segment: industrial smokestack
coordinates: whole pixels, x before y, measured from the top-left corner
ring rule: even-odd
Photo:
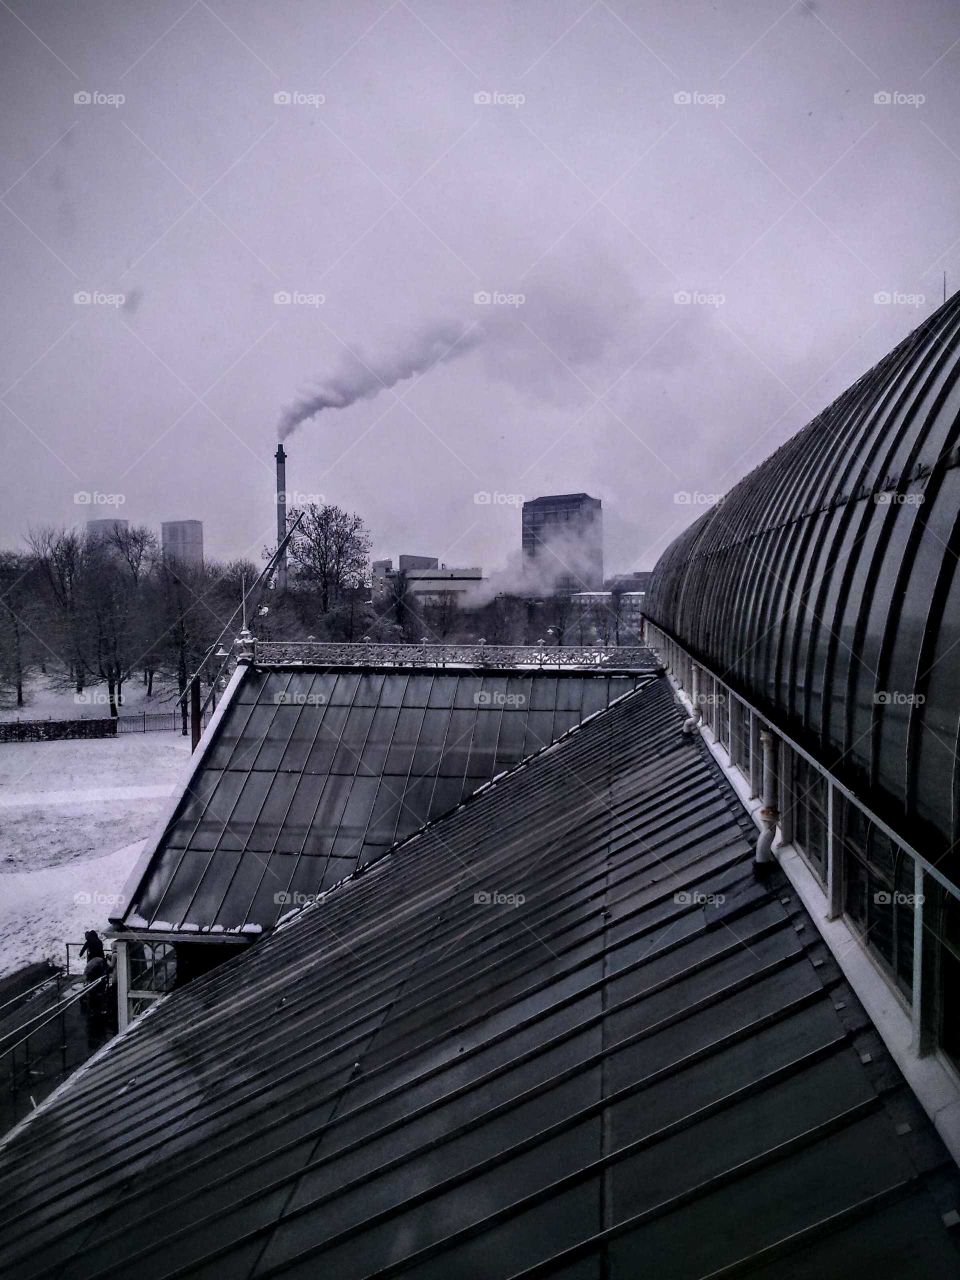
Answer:
[[[287,533],[286,491],[285,469],[286,455],[282,443],[279,443],[275,455],[276,465],[277,538],[279,547]],[[287,586],[287,554],[285,549],[278,563],[277,576],[277,583],[280,590],[285,590]]]

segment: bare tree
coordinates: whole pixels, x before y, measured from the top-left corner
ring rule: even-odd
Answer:
[[[292,523],[302,512],[304,520],[288,546],[297,583],[317,592],[321,614],[325,615],[338,606],[349,589],[362,586],[367,579],[370,545],[370,538],[361,517],[330,504],[310,504],[289,514]]]
[[[424,605],[422,611],[426,632],[434,639],[441,642],[447,641],[462,623],[462,612],[459,602],[458,593],[451,591],[440,591]]]
[[[32,557],[12,551],[1,551],[0,556],[0,691],[14,693],[17,707],[24,706],[24,681],[30,670],[36,663],[39,646],[38,638],[43,626],[40,614],[36,565]]]
[[[44,527],[30,532],[28,539],[46,598],[48,621],[46,642],[60,657],[77,694],[82,693],[86,682],[84,592],[86,543],[84,536],[76,531]]]

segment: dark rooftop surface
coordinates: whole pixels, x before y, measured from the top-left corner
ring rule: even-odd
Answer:
[[[586,499],[590,501],[598,501],[585,492],[579,492],[577,493],[551,495],[545,495],[525,501],[523,505],[526,506],[553,504],[559,502],[567,502]]]
[[[663,677],[624,700],[345,883],[241,955],[159,1003],[30,1119],[0,1153],[0,1270],[21,1280],[42,1276],[167,1278],[415,1276],[424,1280],[549,1276],[572,1280],[749,1276],[769,1280],[917,1280],[957,1275],[960,1256],[943,1216],[960,1207],[959,1175],[783,876],[758,884],[750,870],[754,830],[702,743],[680,734],[681,714]]]
[[[295,903],[332,885],[429,821],[457,806],[463,798],[635,686],[639,677],[471,672],[250,669],[131,900],[123,922],[137,928],[233,931],[271,928]]]

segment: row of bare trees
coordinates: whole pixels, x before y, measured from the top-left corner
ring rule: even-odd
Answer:
[[[0,700],[24,706],[27,678],[39,669],[81,699],[89,687],[104,685],[110,714],[117,716],[130,678],[142,679],[148,698],[158,674],[183,693],[193,672],[237,609],[244,589],[254,584],[260,569],[249,562],[189,564],[164,558],[151,529],[119,525],[105,532],[47,527],[31,532],[26,550],[0,552]],[[288,547],[288,590],[264,589],[251,604],[251,629],[262,639],[381,640],[468,642],[483,638],[491,644],[626,643],[633,638],[618,593],[586,604],[560,592],[540,600],[503,594],[468,608],[457,594],[445,591],[425,600],[408,591],[402,575],[395,579],[388,597],[371,603],[369,569],[370,537],[360,516],[329,505],[310,505],[290,513],[291,524],[303,515]],[[229,645],[240,625],[238,620],[225,640]]]
[[[156,675],[175,681],[180,692],[239,605],[244,588],[252,587],[261,569],[248,561],[194,565],[162,556],[155,533],[144,527],[121,525],[91,534],[84,529],[46,527],[30,532],[25,550],[0,552],[0,699],[23,707],[28,676],[42,670],[53,682],[72,689],[80,701],[91,686],[104,685],[110,714],[118,715],[125,687],[132,678],[142,679],[150,697]],[[303,520],[289,547],[289,591],[263,590],[251,605],[256,611],[254,630],[264,638],[359,638],[377,624],[367,598],[369,538],[360,517],[330,505],[303,508]],[[240,625],[238,619],[225,639],[229,645]]]

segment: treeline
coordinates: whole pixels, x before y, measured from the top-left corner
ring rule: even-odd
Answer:
[[[105,685],[110,714],[117,716],[130,679],[140,679],[151,697],[156,677],[175,682],[180,694],[234,613],[238,614],[224,641],[229,648],[241,626],[238,609],[244,589],[253,586],[263,566],[244,560],[194,565],[164,557],[150,528],[121,526],[102,532],[48,527],[30,532],[25,550],[0,552],[0,699],[23,707],[27,679],[39,671],[79,696],[92,685]],[[457,594],[447,591],[425,601],[409,591],[403,578],[395,579],[386,598],[370,600],[370,538],[361,517],[332,505],[310,505],[290,513],[290,524],[304,516],[288,547],[287,589],[270,580],[249,603],[249,628],[260,639],[469,643],[482,639],[491,644],[633,643],[633,620],[624,615],[620,592],[582,606],[567,593],[536,599],[503,593],[467,608]],[[213,680],[219,663],[208,663],[203,679]]]
[[[197,565],[163,557],[155,533],[147,527],[120,526],[101,532],[51,527],[31,531],[24,550],[0,552],[0,698],[23,707],[26,680],[38,671],[80,695],[91,685],[105,684],[111,715],[118,715],[129,680],[141,678],[150,697],[156,676],[174,680],[181,694],[201,660],[240,605],[243,589],[252,587],[263,567],[245,560]],[[270,581],[249,605],[257,611],[250,628],[262,638],[354,639],[376,618],[365,600],[370,541],[361,520],[335,507],[306,508],[302,528],[290,545],[289,590],[280,593]],[[229,646],[240,626],[240,615],[225,640]],[[205,676],[212,680],[216,665],[211,663]]]

